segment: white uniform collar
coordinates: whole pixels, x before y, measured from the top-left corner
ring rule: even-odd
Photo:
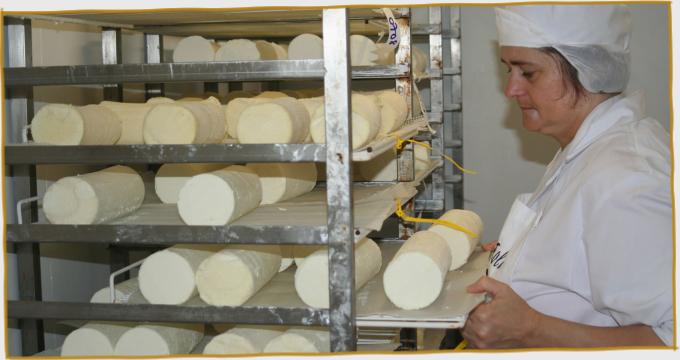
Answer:
[[[595,142],[602,134],[615,125],[640,120],[644,112],[644,96],[639,90],[628,96],[620,95],[611,98],[603,102],[594,108],[581,125],[574,139],[563,149],[559,149],[555,156],[548,166],[546,171],[537,189],[528,202],[528,204],[533,204],[535,200],[544,194],[561,172],[563,165],[569,162],[582,152],[591,144]]]
[[[563,151],[566,157],[566,162],[570,161],[598,139],[602,134],[615,125],[625,123],[641,120],[644,115],[644,94],[640,91],[636,91],[627,96],[621,95],[613,97],[596,106],[586,118],[579,128],[574,138]]]

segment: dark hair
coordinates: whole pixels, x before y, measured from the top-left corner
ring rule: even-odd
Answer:
[[[575,99],[575,104],[580,98],[588,96],[588,92],[584,87],[578,78],[578,70],[570,63],[566,59],[559,51],[552,47],[544,47],[537,49],[540,51],[552,57],[558,65],[558,68],[562,77],[563,84],[566,88],[574,91]]]

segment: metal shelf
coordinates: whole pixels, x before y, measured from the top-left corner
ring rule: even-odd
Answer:
[[[212,163],[285,162],[326,162],[326,146],[322,144],[202,144],[180,145],[93,145],[65,146],[26,144],[11,144],[5,146],[5,163],[9,165],[30,164],[109,164],[162,163]],[[395,137],[384,137],[373,141],[367,145],[352,152],[352,161],[369,161],[395,146]],[[427,121],[419,118],[394,133],[404,140],[415,136],[420,128],[425,128]]]
[[[135,212],[106,224],[90,225],[55,225],[43,223],[25,224],[7,224],[7,241],[18,243],[105,243],[110,244],[169,245],[179,243],[214,243],[221,244],[234,243],[263,244],[267,243],[290,244],[328,244],[328,238],[326,221],[326,191],[318,189],[312,192],[284,202],[261,206],[226,226],[188,226],[183,223],[174,204],[145,204]],[[354,230],[355,240],[363,238],[371,231],[380,229],[385,219],[396,210],[394,200],[399,198],[403,204],[416,194],[415,184],[406,183],[371,186],[354,186]]]
[[[319,144],[205,144],[179,145],[113,145],[63,146],[24,144],[5,145],[5,161],[7,165],[28,164],[119,164],[180,162],[178,163],[209,162],[216,162],[220,163],[231,162],[324,162],[326,158],[326,146]]]
[[[4,67],[5,86],[98,84],[115,83],[152,83],[202,81],[218,82],[241,81],[311,80],[320,80],[324,78],[324,65],[321,59],[313,60],[287,60],[241,61],[198,63],[119,64],[35,67]],[[352,79],[391,79],[408,76],[410,70],[404,65],[380,65],[378,66],[362,66],[352,67]]]
[[[57,14],[25,14],[17,12],[5,13],[6,16],[24,19],[37,19],[55,22],[69,22],[113,25],[120,27],[133,28],[144,26],[166,26],[194,24],[223,24],[255,23],[288,21],[292,22],[320,22],[322,18],[322,9],[301,9],[281,7],[280,9],[260,10],[220,9],[154,9],[150,11],[138,11],[132,12],[126,11],[86,12],[82,11],[74,12],[62,11]],[[348,20],[361,20],[386,19],[381,9],[361,8],[350,8],[348,12]],[[398,18],[409,16],[409,8],[392,8],[393,15]]]
[[[58,319],[81,320],[95,319],[105,321],[127,321],[142,322],[146,321],[184,323],[232,323],[255,324],[323,325],[329,325],[329,313],[327,309],[296,308],[285,308],[270,306],[236,307],[196,306],[133,304],[110,304],[36,301],[8,301],[8,317],[20,319]]]
[[[241,307],[222,307],[198,305],[189,306],[183,305],[93,304],[87,303],[16,301],[8,301],[8,313],[10,318],[86,320],[146,321],[217,323],[309,325],[329,325],[329,314],[327,309],[316,309],[307,307],[297,294],[294,284],[295,269],[291,268],[278,274]],[[387,299],[383,289],[382,279],[385,269],[403,242],[398,239],[379,242],[383,258],[381,271],[357,292],[357,325],[365,327],[459,328],[463,325],[468,312],[483,300],[483,295],[466,293],[465,287],[483,275],[487,261],[487,254],[481,251],[474,252],[467,264],[457,270],[448,272],[441,293],[435,302],[426,308],[418,310],[403,310],[396,307]]]

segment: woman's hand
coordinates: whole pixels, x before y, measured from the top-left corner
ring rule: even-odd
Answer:
[[[542,315],[533,309],[506,284],[488,277],[483,277],[466,288],[469,293],[487,293],[491,300],[477,306],[470,314],[463,329],[462,333],[471,348],[500,348],[527,347],[526,341],[531,337],[538,325]]]

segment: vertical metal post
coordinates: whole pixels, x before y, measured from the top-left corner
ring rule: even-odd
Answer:
[[[329,263],[330,329],[331,351],[335,352],[356,350],[357,342],[354,264],[354,250],[351,159],[351,103],[350,99],[351,77],[349,60],[348,21],[348,9],[323,9],[324,62],[325,70],[324,80],[327,159],[327,208]]]
[[[103,64],[122,64],[122,49],[121,30],[114,28],[102,28],[102,54]],[[103,89],[103,96],[104,100],[119,101],[123,101],[123,89],[122,84],[106,84]]]
[[[451,132],[458,135],[460,139],[453,139],[452,144],[458,144],[458,146],[451,146],[449,155],[453,157],[459,164],[463,165],[463,141],[462,136],[463,132],[462,109],[461,48],[460,17],[460,6],[450,7],[450,30],[451,34],[450,45],[450,51],[452,71],[452,84],[451,88],[452,94],[453,109],[452,120],[453,128]],[[452,184],[452,204],[446,204],[446,208],[463,208],[463,176],[454,177],[458,180]],[[460,106],[455,105],[460,104]]]
[[[408,18],[397,18],[398,28],[398,34],[400,41],[396,54],[395,63],[410,67],[412,63],[412,48],[410,22]],[[409,143],[403,148],[398,157],[397,165],[398,173],[398,181],[404,182],[411,181],[415,178],[414,169],[414,162],[413,145]],[[409,119],[413,117],[413,102],[412,91],[413,75],[411,71],[409,77],[396,78],[396,89],[405,99],[408,106]]]
[[[42,300],[40,269],[40,251],[39,244],[21,244],[16,244],[17,270],[19,277],[19,294],[20,300]],[[32,47],[31,24],[30,20],[22,20],[11,18],[4,18],[7,49],[7,67],[32,67]],[[33,116],[33,87],[7,89],[7,102],[6,143],[21,143],[21,129],[30,122]],[[37,192],[35,166],[11,166],[6,173],[11,179],[9,186],[6,207],[12,208],[18,199],[35,196]],[[20,319],[19,324],[22,340],[22,354],[28,356],[44,350],[44,339],[43,324],[42,320]],[[37,220],[37,207],[33,204],[28,218],[32,222]]]
[[[430,114],[438,118],[433,119],[433,127],[439,126],[438,131],[433,135],[431,145],[433,149],[438,155],[444,153],[444,138],[446,129],[444,124],[443,113],[444,110],[443,83],[442,75],[435,78],[430,79]],[[429,34],[429,40],[430,68],[439,74],[443,74],[442,41],[441,31],[437,34]],[[434,170],[432,174],[432,199],[441,204],[440,209],[432,209],[440,212],[444,210],[444,167],[442,166]],[[442,19],[442,11],[441,7],[429,7],[429,24],[434,25],[439,25],[437,28],[441,29]]]
[[[102,58],[104,64],[118,64],[122,63],[122,37],[120,29],[112,28],[102,28]],[[125,267],[129,262],[129,253],[126,249],[113,245],[109,246],[109,253],[110,271],[113,272]],[[122,84],[106,84],[103,88],[103,96],[104,100],[117,101],[123,101],[123,88]],[[120,281],[125,280],[130,275],[126,274],[116,279]]]
[[[151,64],[162,63],[163,61],[163,39],[161,35],[155,34],[144,34],[145,48],[145,63]],[[147,100],[153,97],[164,96],[164,83],[159,83],[155,84],[149,83],[145,83],[145,96]]]

